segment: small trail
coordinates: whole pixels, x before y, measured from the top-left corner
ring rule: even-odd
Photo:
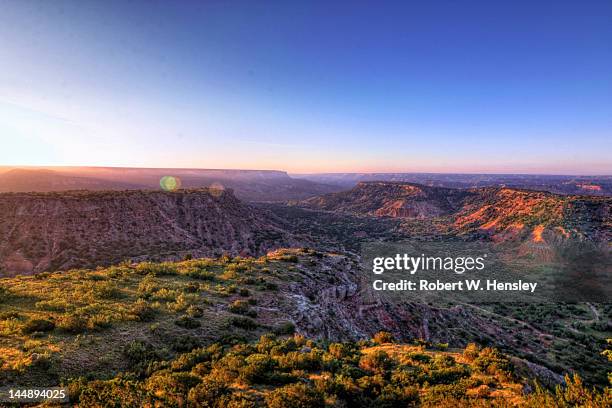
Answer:
[[[540,337],[559,338],[553,334],[541,331],[527,322],[521,320],[516,318],[502,315],[496,313],[476,305],[465,303],[457,303],[465,306],[470,307],[486,314],[492,315],[497,317],[497,318],[501,319],[525,326],[534,332]]]
[[[593,304],[589,303],[587,303],[587,304],[592,312],[593,313],[593,317],[592,322],[599,322],[600,320],[600,315],[597,309]]]
[[[429,321],[430,320],[426,317],[424,317],[423,320],[423,324],[422,326],[424,339],[428,341],[430,338],[429,325],[428,327]]]

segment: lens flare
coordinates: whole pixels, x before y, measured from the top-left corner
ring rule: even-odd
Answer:
[[[160,179],[160,183],[159,183],[161,188],[166,191],[173,191],[180,188],[181,184],[181,180],[177,177],[171,176],[165,176]]]

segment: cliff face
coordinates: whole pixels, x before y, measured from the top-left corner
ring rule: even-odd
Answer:
[[[128,259],[175,259],[190,254],[194,256],[207,256],[224,254],[259,255],[274,247],[292,245],[292,239],[264,215],[236,199],[230,190],[201,189],[172,192],[150,191],[35,193],[0,194],[0,262],[4,274],[23,273],[104,265]]]
[[[525,238],[536,244],[572,238],[587,239],[597,241],[609,241],[612,233],[612,197],[563,196],[551,193],[504,188],[486,188],[474,190],[478,194],[468,198],[459,212],[455,214],[454,226],[461,232],[477,231],[488,234],[497,240],[505,240],[517,237]]]

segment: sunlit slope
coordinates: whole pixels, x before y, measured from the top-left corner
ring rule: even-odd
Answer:
[[[399,342],[422,338],[431,343],[449,343],[451,347],[463,347],[470,342],[495,346],[509,354],[529,362],[548,378],[554,378],[566,372],[580,372],[589,382],[606,382],[606,360],[599,354],[605,346],[606,323],[612,312],[607,305],[454,305],[439,307],[407,302],[385,303],[360,294],[358,266],[354,259],[344,255],[300,249],[274,251],[260,258],[239,258],[197,259],[178,262],[125,264],[92,270],[74,270],[0,279],[0,341],[3,381],[29,381],[33,384],[53,384],[61,379],[94,373],[101,378],[132,367],[125,355],[131,342],[156,351],[157,358],[170,359],[180,353],[218,341],[228,344],[253,340],[268,332],[281,334],[296,331],[311,339],[331,341],[355,341],[368,338],[379,330],[390,331]]]
[[[397,218],[407,220],[436,221],[443,231],[461,235],[472,235],[502,241],[516,239],[530,239],[536,242],[544,241],[547,236],[553,239],[583,239],[600,242],[609,241],[612,236],[612,197],[561,195],[544,192],[506,188],[483,188],[466,190],[426,186],[412,183],[390,182],[362,182],[350,190],[312,198],[297,204],[303,207],[325,211]]]

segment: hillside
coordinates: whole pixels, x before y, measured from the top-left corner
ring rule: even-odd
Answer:
[[[545,192],[496,187],[464,190],[425,186],[411,183],[389,182],[361,182],[351,190],[310,198],[299,203],[301,207],[333,212],[398,218],[408,220],[435,220],[448,233],[486,237],[498,240],[521,238],[539,242],[544,241],[546,236],[556,239],[575,238],[606,242],[612,237],[612,197],[561,195]]]
[[[129,259],[175,259],[187,256],[204,256],[230,254],[259,255],[274,247],[291,245],[292,241],[288,235],[271,222],[272,218],[236,199],[230,190],[203,189],[199,190],[181,190],[174,192],[150,191],[32,193],[0,193],[0,234],[4,237],[0,244],[0,264],[5,274],[23,273],[105,265]]]
[[[462,207],[454,216],[454,225],[460,231],[476,231],[483,232],[502,240],[515,237],[529,238],[532,242],[544,242],[546,238],[557,239],[579,238],[608,243],[612,237],[612,197],[565,196],[542,192],[504,188],[486,188],[473,191],[477,194],[468,198]]]
[[[484,346],[494,345],[514,358],[542,383],[555,384],[563,373],[578,372],[591,383],[604,384],[610,366],[600,354],[604,348],[612,309],[605,305],[453,305],[438,307],[406,302],[394,304],[363,296],[359,286],[358,266],[353,257],[304,249],[276,250],[260,258],[237,258],[197,259],[178,262],[124,264],[93,270],[74,270],[0,279],[0,382],[44,385],[82,376],[105,379],[123,371],[129,371],[136,364],[129,358],[172,360],[182,353],[217,342],[228,346],[253,341],[270,331],[280,335],[296,332],[314,341],[355,342],[369,338],[380,330],[389,331],[399,343],[423,339],[422,344],[448,343],[450,347],[462,348],[472,341]]]
[[[133,370],[145,374],[133,381],[118,377],[110,380],[74,381],[68,387],[71,400],[84,407],[120,405],[126,407],[156,406],[286,408],[361,407],[447,407],[554,406],[606,407],[612,402],[610,396],[586,387],[578,377],[565,379],[569,386],[552,391],[534,388],[533,379],[520,377],[520,372],[508,357],[491,348],[479,348],[473,344],[462,350],[442,351],[412,344],[377,343],[376,338],[386,338],[386,333],[380,333],[371,341],[325,344],[298,335],[286,338],[269,335],[262,336],[258,342],[223,345],[218,343],[183,354],[174,360],[157,362],[158,354],[135,342],[126,354],[135,365]],[[141,369],[148,364],[149,370]]]
[[[381,182],[360,182],[352,189],[348,191],[330,194],[305,200],[301,204],[306,207],[329,211],[333,211],[381,216],[424,219],[453,213],[459,209],[462,203],[471,193],[461,190],[427,186],[409,183]]]

